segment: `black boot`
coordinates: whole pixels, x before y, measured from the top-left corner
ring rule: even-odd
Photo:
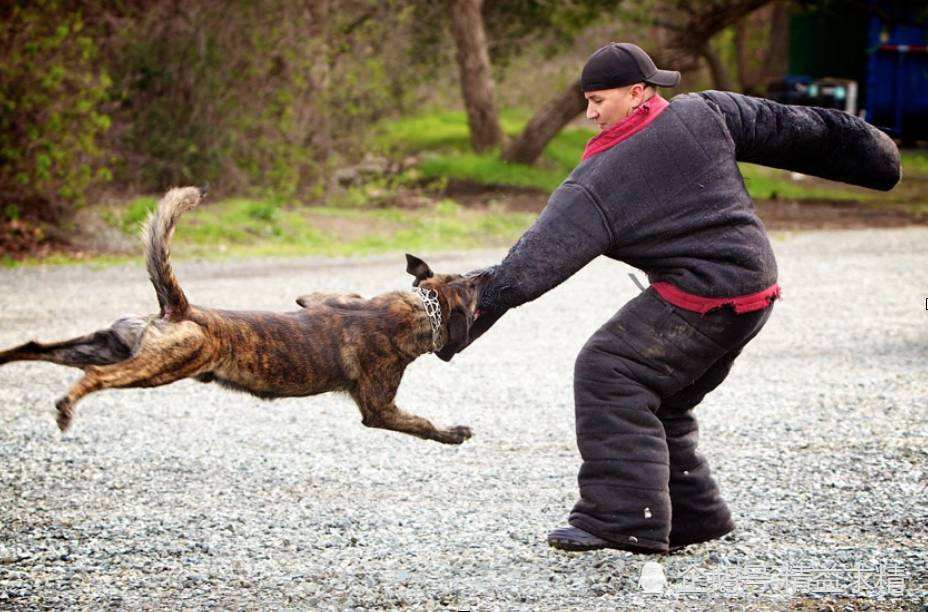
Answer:
[[[560,550],[571,551],[587,551],[605,549],[625,550],[641,554],[664,554],[664,550],[639,547],[634,544],[634,537],[630,537],[628,543],[622,543],[609,541],[575,527],[569,526],[555,529],[548,534],[547,540],[549,545]]]

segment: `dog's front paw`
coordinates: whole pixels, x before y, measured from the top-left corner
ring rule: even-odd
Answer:
[[[67,397],[63,397],[56,402],[57,414],[56,422],[61,432],[63,432],[67,430],[71,423],[73,418],[73,405]]]
[[[472,432],[470,428],[466,426],[454,426],[447,429],[448,439],[447,443],[452,444],[460,444],[464,441],[472,437]]]

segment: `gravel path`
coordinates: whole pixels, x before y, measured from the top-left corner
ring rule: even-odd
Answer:
[[[336,395],[267,402],[188,380],[160,389],[108,391],[84,399],[71,432],[61,437],[53,423],[53,404],[79,373],[52,364],[18,363],[0,368],[0,607],[111,607],[336,608],[363,607],[600,609],[655,607],[715,610],[724,605],[761,609],[820,606],[922,609],[928,602],[928,340],[926,228],[776,234],[784,295],[768,325],[740,357],[728,381],[701,405],[702,444],[740,528],[724,539],[657,559],[613,551],[566,555],[546,547],[544,533],[563,522],[577,495],[571,378],[574,356],[588,336],[636,291],[623,265],[599,259],[556,291],[504,317],[493,331],[448,365],[429,355],[411,365],[397,399],[400,406],[444,424],[470,424],[476,437],[457,448],[363,427],[351,401]],[[77,267],[0,270],[0,347],[34,338],[57,339],[105,326],[122,314],[151,312],[156,301],[141,266]],[[179,278],[194,303],[231,308],[291,309],[294,296],[314,290],[355,291],[369,295],[409,285],[401,255],[362,262],[272,261],[180,264]],[[501,251],[436,257],[432,267],[453,272],[496,262]],[[660,594],[643,593],[638,579],[646,562],[660,562],[668,582]]]

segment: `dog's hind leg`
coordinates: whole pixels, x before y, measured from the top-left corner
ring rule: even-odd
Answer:
[[[210,357],[209,351],[205,350],[205,337],[200,327],[190,321],[172,325],[166,332],[147,335],[135,354],[123,361],[110,365],[86,367],[84,376],[55,404],[58,411],[57,424],[62,431],[66,430],[72,420],[76,403],[87,394],[108,388],[151,387],[163,385],[200,374],[209,363]]]
[[[92,365],[107,365],[126,359],[130,354],[130,349],[121,343],[117,337],[109,330],[101,330],[90,334],[61,342],[45,343],[31,341],[0,353],[0,364],[16,361],[46,361],[62,365],[82,368]]]
[[[465,426],[456,426],[444,429],[437,427],[426,419],[400,410],[393,401],[399,381],[391,387],[387,381],[368,378],[361,381],[356,390],[351,392],[362,413],[362,422],[365,426],[390,430],[409,434],[422,438],[436,441],[447,444],[460,444],[471,437],[471,430]]]
[[[83,368],[92,365],[109,365],[125,360],[131,355],[133,348],[147,323],[143,318],[125,318],[119,320],[111,327],[82,336],[63,341],[48,343],[33,341],[0,352],[0,365],[14,361],[45,361],[62,365]]]

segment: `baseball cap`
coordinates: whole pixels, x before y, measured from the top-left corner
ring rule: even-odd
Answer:
[[[583,68],[581,76],[581,87],[584,92],[622,87],[635,83],[642,82],[665,87],[674,87],[679,83],[681,76],[678,71],[674,71],[658,69],[648,54],[638,46],[631,43],[620,43],[612,42],[599,49],[590,56]]]

